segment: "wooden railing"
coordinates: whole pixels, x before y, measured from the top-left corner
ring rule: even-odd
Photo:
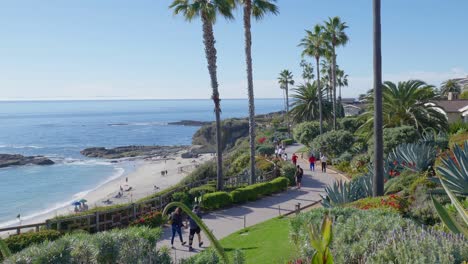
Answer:
[[[39,223],[24,225],[17,226],[2,228],[0,228],[0,233],[6,232],[14,230],[16,231],[16,234],[20,234],[22,229],[30,229],[35,231],[38,232],[41,226],[46,226],[46,223],[44,222],[41,223]]]

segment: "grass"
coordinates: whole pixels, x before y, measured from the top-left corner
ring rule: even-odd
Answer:
[[[245,254],[246,264],[255,263],[269,263],[273,264],[278,263],[285,263],[293,257],[294,247],[289,238],[289,218],[275,218],[239,231],[228,236],[220,241],[231,259],[235,249],[239,249]]]

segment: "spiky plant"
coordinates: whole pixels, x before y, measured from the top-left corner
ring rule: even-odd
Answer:
[[[437,151],[435,147],[430,144],[413,143],[409,144],[400,144],[391,152],[389,156],[389,160],[398,162],[402,166],[416,172],[423,172],[429,170],[434,165],[435,159],[437,155]]]
[[[333,261],[333,257],[330,250],[330,246],[332,241],[333,236],[332,227],[332,221],[328,214],[326,214],[323,219],[322,223],[321,228],[313,224],[310,224],[308,229],[309,241],[310,245],[315,249],[315,251],[312,257],[311,264],[330,264],[334,263]]]
[[[468,196],[468,141],[465,140],[463,148],[455,144],[453,151],[454,159],[448,157],[442,160],[443,166],[437,167],[438,172],[448,188],[456,195]]]
[[[199,217],[194,213],[184,204],[180,202],[172,202],[167,205],[166,206],[163,211],[163,216],[166,216],[169,210],[174,207],[179,207],[184,212],[192,219],[193,219],[200,228],[206,235],[215,249],[218,254],[220,255],[224,262],[225,263],[229,263],[229,260],[224,250],[224,249],[220,243],[209,229]]]

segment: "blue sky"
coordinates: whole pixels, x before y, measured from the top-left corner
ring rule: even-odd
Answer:
[[[17,0],[1,2],[0,10],[0,99],[89,98],[210,98],[209,80],[201,37],[201,24],[197,21],[188,24],[182,17],[173,16],[168,0],[86,0],[74,1],[52,0]],[[255,91],[257,97],[268,98],[281,97],[281,92],[276,82],[277,75],[283,69],[289,69],[294,73],[296,82],[301,82],[300,57],[301,49],[296,45],[304,35],[304,30],[332,16],[339,16],[348,23],[350,42],[346,47],[339,49],[337,63],[350,75],[350,86],[343,90],[344,97],[356,96],[370,88],[372,81],[372,17],[371,0],[279,0],[280,15],[268,16],[262,21],[253,23],[253,52]],[[468,0],[384,0],[382,8],[383,52],[383,65],[384,79],[396,81],[417,78],[436,85],[447,78],[468,76],[468,15]],[[215,36],[217,41],[220,93],[223,98],[246,98],[242,19],[240,10],[235,12],[236,20],[227,22],[220,18],[215,26]]]

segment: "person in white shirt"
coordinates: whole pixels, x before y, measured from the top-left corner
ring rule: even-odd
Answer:
[[[321,168],[323,173],[327,172],[326,171],[326,168],[328,159],[326,155],[322,153],[320,160],[321,160]]]

